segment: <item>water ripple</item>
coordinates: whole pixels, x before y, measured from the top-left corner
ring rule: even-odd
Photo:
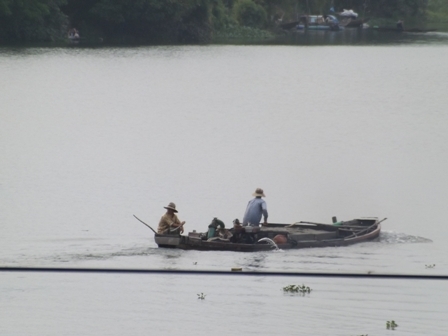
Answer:
[[[383,231],[380,235],[378,242],[385,244],[400,244],[405,243],[403,244],[410,243],[430,243],[433,241],[430,239],[418,236],[408,235],[404,233],[399,233],[391,231],[387,232]]]

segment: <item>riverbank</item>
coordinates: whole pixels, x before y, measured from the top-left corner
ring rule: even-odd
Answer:
[[[173,43],[198,44],[231,41],[236,39],[255,40],[269,39],[277,34],[276,25],[297,20],[298,16],[306,13],[328,14],[332,5],[329,1],[306,3],[293,0],[283,0],[275,5],[267,1],[241,0],[205,0],[198,2],[194,0],[174,1],[163,3],[153,0],[145,0],[129,3],[116,0],[105,0],[86,3],[73,0],[67,0],[62,4],[56,0],[36,0],[32,3],[26,2],[4,3],[0,8],[0,44],[12,43],[55,42],[66,39],[69,31],[76,29],[79,33],[83,43],[99,43],[103,41],[109,44],[156,44]],[[390,18],[386,25],[394,24],[398,19],[405,20],[407,26],[421,27],[426,21],[441,23],[448,21],[448,7],[435,1],[404,3],[379,1],[370,3],[366,9],[361,2],[340,0],[334,12],[340,12],[344,8],[351,8],[361,16],[370,16],[372,24],[377,25],[380,20],[375,18]]]

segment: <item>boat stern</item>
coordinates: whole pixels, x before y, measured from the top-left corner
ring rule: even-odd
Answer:
[[[180,235],[166,235],[156,234],[154,239],[158,247],[172,248],[176,248],[180,244],[182,240],[182,236]]]

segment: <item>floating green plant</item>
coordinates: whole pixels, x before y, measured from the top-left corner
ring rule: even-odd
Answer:
[[[389,329],[394,330],[397,326],[398,328],[398,324],[396,324],[394,320],[390,320],[392,321],[387,321],[386,324],[386,328]]]
[[[204,300],[206,295],[202,293],[198,294],[197,293],[198,299]]]
[[[430,265],[425,265],[426,268],[433,268],[437,265],[433,264],[428,264]]]
[[[291,285],[283,287],[283,291],[285,292],[292,293],[299,293],[305,295],[305,294],[309,294],[312,290],[310,287],[303,285]]]

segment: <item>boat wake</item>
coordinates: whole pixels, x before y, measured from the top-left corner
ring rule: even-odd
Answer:
[[[418,236],[408,235],[404,233],[400,233],[389,231],[391,232],[383,231],[380,235],[378,239],[378,242],[386,244],[396,244],[419,243],[429,243],[434,242],[430,239]]]
[[[53,262],[69,262],[92,261],[100,261],[109,260],[114,258],[127,257],[144,257],[157,254],[157,249],[150,249],[146,246],[142,245],[143,246],[137,246],[130,248],[124,248],[121,246],[111,246],[106,250],[97,249],[97,251],[93,251],[89,253],[82,252],[78,253],[75,252],[71,253],[61,253],[47,257],[47,259]]]

